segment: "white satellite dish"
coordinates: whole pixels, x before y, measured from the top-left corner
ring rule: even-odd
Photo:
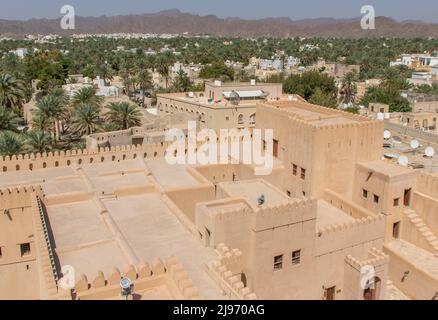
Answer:
[[[411,148],[413,149],[417,149],[420,145],[421,144],[417,141],[419,140],[412,140],[410,143]]]
[[[409,159],[405,156],[400,156],[398,159],[398,164],[402,166],[408,166],[409,162]]]
[[[430,158],[434,156],[435,155],[435,151],[433,147],[427,147],[425,150],[425,155]]]
[[[387,130],[385,130],[384,133],[384,139],[388,140],[389,139],[391,138],[391,132]]]
[[[377,120],[382,120],[383,122],[384,118],[384,113],[378,113],[377,116]]]

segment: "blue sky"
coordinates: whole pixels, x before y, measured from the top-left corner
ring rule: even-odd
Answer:
[[[214,14],[220,17],[238,17],[250,19],[268,17],[289,17],[295,20],[299,19],[324,17],[347,18],[360,16],[360,8],[364,5],[374,5],[377,15],[393,17],[398,20],[420,20],[438,22],[438,0],[432,0],[311,0],[217,0],[213,1],[208,0],[97,0],[0,0],[0,19],[54,18],[60,17],[60,8],[64,5],[69,4],[75,7],[77,15],[90,16],[151,13],[166,9],[177,8],[184,12],[196,13],[201,15]]]

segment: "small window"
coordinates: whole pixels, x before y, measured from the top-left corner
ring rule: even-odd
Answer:
[[[292,264],[295,265],[300,264],[301,252],[301,250],[296,250],[298,251],[293,251],[292,254]]]
[[[25,256],[30,254],[30,243],[23,243],[25,244],[20,244],[21,256]]]
[[[279,255],[274,257],[274,271],[277,271],[282,269],[283,263],[283,255]]]
[[[229,121],[229,117],[228,116],[224,119],[227,121]]]
[[[378,195],[374,195],[373,198],[374,203],[378,204],[379,202],[379,196]]]
[[[305,180],[306,176],[306,170],[303,168],[301,168],[301,179],[304,180]]]
[[[394,199],[393,203],[394,207],[398,207],[399,206],[399,202],[400,198],[395,198],[397,199]]]
[[[2,258],[2,247],[0,247],[0,258]]]
[[[287,190],[287,193],[288,197],[291,197],[291,191]]]
[[[362,190],[363,192],[363,198],[367,199],[368,197],[368,191],[364,189]]]
[[[298,168],[297,165],[293,164],[293,175],[296,176],[297,176],[297,172]]]

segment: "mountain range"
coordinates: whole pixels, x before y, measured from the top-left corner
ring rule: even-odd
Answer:
[[[341,19],[326,18],[295,20],[288,18],[267,18],[255,20],[247,20],[239,18],[220,18],[214,15],[203,16],[182,12],[177,9],[172,9],[150,14],[91,17],[76,17],[76,30],[64,30],[60,28],[60,19],[32,19],[24,21],[0,19],[0,34],[5,36],[21,36],[29,34],[58,34],[62,35],[81,34],[141,33],[166,34],[178,34],[224,36],[247,37],[277,37],[281,38],[298,36],[303,37],[342,37],[349,38],[372,37],[429,37],[438,38],[438,23],[428,23],[420,21],[399,21],[386,17],[376,17],[375,30],[362,30],[360,26],[361,18]]]

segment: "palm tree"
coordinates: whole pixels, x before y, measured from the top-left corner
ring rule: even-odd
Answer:
[[[100,107],[104,100],[104,98],[100,96],[96,96],[96,90],[95,88],[90,86],[91,87],[84,87],[77,91],[73,96],[71,100],[71,104],[73,107],[77,107],[85,104],[92,105],[96,107]]]
[[[69,98],[66,93],[62,88],[55,88],[50,92],[50,96],[56,101],[56,109],[55,107],[56,112],[53,119],[55,122],[57,137],[55,134],[55,138],[61,138],[61,133],[64,132],[64,124],[69,121],[70,114],[68,106]]]
[[[80,134],[82,136],[91,134],[101,129],[102,124],[102,120],[100,115],[101,111],[100,107],[92,104],[82,104],[77,107],[73,112],[72,117],[72,129],[76,134]]]
[[[173,82],[173,86],[176,92],[184,92],[188,91],[191,85],[191,83],[190,79],[184,71],[185,70],[180,69],[177,73],[177,74],[174,81]]]
[[[145,92],[146,90],[151,88],[152,86],[152,77],[148,70],[146,69],[140,69],[140,70],[137,74],[136,81],[142,93],[142,105],[144,108],[145,100]]]
[[[341,101],[342,103],[347,104],[354,103],[356,97],[357,91],[357,86],[355,82],[356,78],[356,74],[353,72],[348,72],[344,77],[342,81],[340,91],[341,97]]]
[[[26,143],[29,150],[29,151],[42,153],[51,150],[53,141],[51,136],[48,134],[44,132],[40,131],[31,131],[26,134]]]
[[[24,150],[24,144],[20,135],[13,133],[9,131],[6,131],[0,134],[0,155],[6,156],[11,155],[16,155],[22,153]]]
[[[161,56],[157,59],[156,64],[156,68],[159,74],[165,78],[166,84],[166,88],[168,87],[169,71],[170,67],[169,66],[169,61],[168,61],[163,57]]]
[[[119,130],[124,130],[132,127],[141,125],[141,121],[142,113],[136,106],[131,104],[127,102],[119,102],[115,103],[112,103],[107,106],[109,110],[106,116],[107,120],[117,126]]]
[[[22,120],[16,113],[10,110],[5,107],[0,107],[0,130],[18,131],[17,130],[18,126]]]
[[[25,98],[25,87],[23,82],[8,74],[2,74],[0,77],[0,105],[4,106],[8,108],[20,107]]]
[[[48,95],[41,99],[36,105],[37,108],[35,116],[39,122],[39,125],[35,120],[34,122],[42,132],[52,132],[53,136],[56,141],[59,134],[59,127],[58,123],[64,113],[65,107],[60,96],[56,95]],[[47,122],[51,123],[50,129],[41,127],[41,122]]]

